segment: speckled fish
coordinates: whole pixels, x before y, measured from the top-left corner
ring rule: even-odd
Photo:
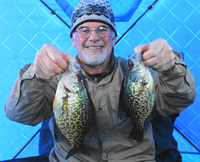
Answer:
[[[118,114],[120,118],[126,120],[130,118],[132,122],[132,128],[129,135],[129,138],[135,140],[139,142],[143,142],[143,129],[145,120],[150,120],[154,113],[155,115],[154,101],[155,103],[154,88],[153,79],[149,71],[144,65],[141,58],[142,58],[141,54],[134,53],[129,56],[128,65],[126,72],[125,72],[120,93],[119,109]]]
[[[68,63],[68,70],[64,73],[62,78],[58,85],[54,101],[53,109],[54,113],[54,129],[56,142],[61,142],[67,139],[71,144],[71,148],[68,153],[66,160],[72,156],[78,153],[84,154],[89,156],[90,154],[86,148],[83,145],[84,138],[87,133],[91,137],[95,135],[95,117],[92,100],[91,101],[83,79],[81,73],[80,69],[80,65],[77,63],[74,64]]]

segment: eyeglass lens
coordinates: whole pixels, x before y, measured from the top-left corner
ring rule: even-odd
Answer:
[[[96,30],[92,30],[86,27],[80,28],[75,32],[77,32],[79,37],[82,38],[88,38],[91,34],[92,31],[96,31],[97,35],[102,38],[107,37],[110,35],[110,30],[111,30],[110,28],[105,26],[100,26],[102,27],[98,27]]]

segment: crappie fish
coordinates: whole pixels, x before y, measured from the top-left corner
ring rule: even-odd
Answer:
[[[126,120],[130,118],[132,122],[132,127],[131,131],[129,135],[129,138],[135,140],[139,142],[143,142],[143,128],[145,120],[150,120],[150,119],[156,111],[154,105],[155,100],[154,91],[154,86],[153,79],[149,71],[144,65],[141,58],[142,58],[141,54],[133,53],[135,54],[133,54],[129,56],[128,65],[126,72],[125,72],[120,93],[119,109],[118,114],[120,118]]]
[[[90,98],[83,79],[80,69],[80,65],[77,63],[68,63],[68,69],[63,75],[58,85],[54,101],[53,109],[54,115],[54,126],[55,138],[56,142],[61,142],[67,140],[71,142],[71,148],[67,155],[66,160],[72,156],[78,153],[89,155],[91,154],[88,151],[83,145],[84,138],[87,133],[92,138],[95,134],[95,116],[94,111],[93,104]]]

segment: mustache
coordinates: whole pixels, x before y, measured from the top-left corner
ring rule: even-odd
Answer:
[[[101,43],[97,42],[99,43],[86,43],[88,44],[84,43],[83,46],[83,47],[87,48],[88,47],[101,47],[105,46],[105,43]]]

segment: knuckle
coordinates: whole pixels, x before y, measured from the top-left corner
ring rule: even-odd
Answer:
[[[150,50],[149,51],[149,55],[155,57],[157,56],[157,53],[152,49]]]
[[[55,63],[51,63],[49,66],[49,71],[54,75],[60,73],[61,73],[65,70],[60,69]]]
[[[48,73],[49,78],[50,77],[52,77],[56,75],[56,73],[51,71]]]
[[[62,61],[62,58],[60,57],[55,57],[54,60],[55,63],[58,64]]]
[[[47,62],[47,66],[50,72],[51,70],[52,72],[55,71],[56,67],[54,63],[51,61],[52,62]]]
[[[43,50],[43,53],[50,53],[48,52],[52,53],[55,52],[55,47],[53,45],[49,44],[44,44],[42,48],[40,49]]]
[[[48,68],[48,69],[50,72],[54,71],[55,68],[53,66],[49,65]]]
[[[55,76],[57,73],[54,71],[48,71],[48,75],[46,75],[50,77],[50,78]]]
[[[156,57],[155,58],[155,64],[157,64],[161,62],[161,58],[162,57],[158,56]]]
[[[134,52],[137,53],[141,52],[140,51],[138,46],[134,48]]]
[[[48,44],[45,44],[41,47],[45,49],[46,49],[50,47],[52,45]]]
[[[164,39],[162,38],[158,38],[160,39],[156,39],[162,43],[164,43],[164,44],[168,42]]]
[[[52,54],[57,53],[57,49],[53,47],[54,48],[50,48],[50,51]]]
[[[152,65],[156,65],[160,62],[159,58],[153,58],[151,62]]]
[[[41,56],[42,52],[40,50],[36,52],[36,58]]]
[[[50,72],[54,72],[53,73],[58,71],[58,68],[55,66],[51,66],[50,70],[52,71]]]
[[[167,43],[167,41],[165,39],[161,38],[161,40],[163,43]]]

